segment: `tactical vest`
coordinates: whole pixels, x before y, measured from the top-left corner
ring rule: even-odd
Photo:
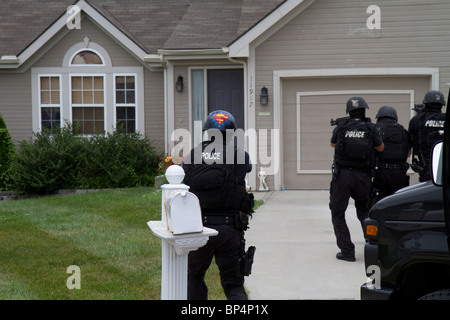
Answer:
[[[445,113],[424,112],[417,115],[416,132],[417,132],[414,137],[413,145],[414,155],[422,155],[426,158],[428,158],[431,152],[431,149],[435,143],[442,140],[444,131],[445,121]]]
[[[348,167],[368,170],[374,167],[373,133],[374,129],[374,124],[367,122],[357,122],[353,119],[349,119],[339,124],[337,128],[337,143],[335,149],[335,159],[337,167]]]
[[[190,191],[196,195],[199,199],[201,208],[203,212],[212,211],[218,211],[223,212],[229,210],[237,210],[249,214],[253,213],[253,194],[247,192],[244,181],[240,181],[233,173],[233,164],[219,164],[213,163],[211,164],[203,163],[201,164],[193,164],[186,174],[184,180],[185,184],[190,185]]]
[[[380,122],[376,124],[380,128],[380,132],[384,145],[384,150],[380,153],[377,154],[378,159],[380,162],[393,163],[406,163],[409,151],[409,144],[407,132],[405,130],[401,125],[395,122]]]

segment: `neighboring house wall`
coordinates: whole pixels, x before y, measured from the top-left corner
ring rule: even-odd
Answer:
[[[279,125],[281,129],[281,162],[279,176],[268,177],[269,184],[278,188],[283,183],[294,189],[328,189],[331,177],[329,173],[332,160],[332,150],[329,145],[331,135],[330,118],[345,116],[345,102],[353,95],[352,91],[368,98],[372,120],[381,104],[391,104],[398,109],[401,124],[407,127],[410,118],[414,113],[410,111],[413,103],[421,103],[424,93],[430,89],[440,89],[446,93],[450,79],[450,56],[444,53],[449,51],[449,36],[450,22],[444,13],[450,11],[450,3],[443,1],[427,5],[414,1],[406,5],[391,1],[380,1],[376,3],[381,9],[381,30],[369,30],[365,24],[370,15],[365,11],[374,1],[345,1],[321,0],[314,3],[255,49],[255,89],[257,96],[264,85],[269,89],[269,106],[257,105],[256,114],[257,129],[266,129]],[[400,101],[387,90],[410,90]],[[312,170],[314,174],[298,173],[298,162],[304,170]],[[297,113],[300,108],[304,114],[302,121]],[[331,90],[343,90],[333,96]],[[379,91],[370,93],[371,88]],[[300,133],[302,141],[297,140]],[[277,114],[280,120],[277,124]]]

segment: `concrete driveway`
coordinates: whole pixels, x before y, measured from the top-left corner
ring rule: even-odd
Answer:
[[[261,192],[255,192],[255,198],[264,200],[264,204],[258,208],[250,222],[250,228],[246,233],[246,246],[256,246],[255,259],[251,275],[246,278],[245,286],[249,292],[249,299],[258,300],[289,300],[293,299],[342,300],[360,300],[360,287],[366,280],[364,261],[364,240],[361,227],[357,218],[352,198],[346,213],[347,222],[356,248],[356,262],[349,262],[337,260],[335,256],[338,251],[331,221],[331,214],[328,206],[329,198],[329,191],[289,191]]]

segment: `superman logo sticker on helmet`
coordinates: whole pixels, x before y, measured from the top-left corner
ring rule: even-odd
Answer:
[[[212,117],[217,123],[219,126],[226,121],[229,120],[229,116],[227,114],[221,113],[215,113]]]

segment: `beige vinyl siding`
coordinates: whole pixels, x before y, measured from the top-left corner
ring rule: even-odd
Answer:
[[[188,130],[190,129],[190,124],[189,99],[190,81],[188,71],[188,67],[184,65],[182,66],[174,66],[174,102],[175,106],[174,115],[174,130],[181,128]],[[176,91],[175,83],[180,75],[183,77],[183,91],[181,92]]]
[[[30,72],[28,71],[24,73],[0,73],[0,111],[6,124],[8,130],[13,140],[17,145],[21,140],[29,139],[32,135],[32,124],[31,89]]]
[[[165,123],[164,100],[164,71],[159,71],[155,72],[145,69],[144,70],[144,85],[145,121],[145,133],[153,142],[156,147],[162,152],[164,151],[164,137]]]
[[[442,67],[441,86],[450,81],[449,69],[450,55],[446,54],[450,48],[450,21],[447,16],[450,11],[450,2],[444,0],[431,2],[413,1],[404,2],[384,0],[375,2],[381,8],[381,30],[367,30],[366,22],[370,15],[366,13],[366,8],[375,3],[372,1],[345,1],[321,0],[315,2],[262,44],[256,48],[257,64],[257,79],[261,84],[271,80],[271,71],[287,69],[357,68],[384,67]]]
[[[309,175],[300,175],[302,183],[298,184],[297,163],[287,161],[289,157],[297,157],[297,128],[293,127],[295,119],[297,92],[305,91],[366,89],[410,89],[414,89],[414,103],[421,103],[425,92],[431,88],[430,76],[397,78],[393,75],[386,80],[373,75],[374,81],[348,76],[340,81],[336,81],[328,77],[314,77],[301,80],[291,76],[280,80],[280,110],[274,110],[273,91],[274,72],[282,70],[327,70],[331,69],[352,70],[376,68],[383,69],[437,68],[439,72],[439,87],[447,95],[450,78],[450,35],[450,21],[447,16],[450,11],[450,2],[444,0],[429,2],[412,0],[407,2],[383,0],[379,1],[317,0],[255,48],[256,129],[266,129],[274,126],[274,114],[278,112],[282,115],[281,128],[281,183],[290,184],[296,179],[295,183],[302,188],[329,188],[329,176],[323,174]],[[303,118],[301,129],[302,147],[307,148],[303,152],[302,168],[315,169],[329,167],[323,158],[329,158],[330,166],[332,150],[329,146],[329,139],[331,135],[330,118],[344,116],[345,100],[342,96],[341,107],[343,111],[336,114],[337,109],[329,105],[319,115],[302,108]],[[379,6],[381,11],[381,30],[368,30],[366,23],[371,14],[366,12],[367,8],[374,4]],[[259,92],[264,85],[269,89],[269,103],[266,107],[259,104]],[[408,126],[410,108],[403,103],[400,118],[403,125]],[[323,131],[314,133],[316,144],[308,143],[308,130],[323,127]],[[389,96],[385,102],[398,103],[397,96]],[[318,102],[328,103],[321,97],[312,97]],[[378,106],[368,112],[373,118]],[[266,179],[271,186],[274,178],[270,176]],[[331,87],[327,86],[330,81],[335,84]]]

